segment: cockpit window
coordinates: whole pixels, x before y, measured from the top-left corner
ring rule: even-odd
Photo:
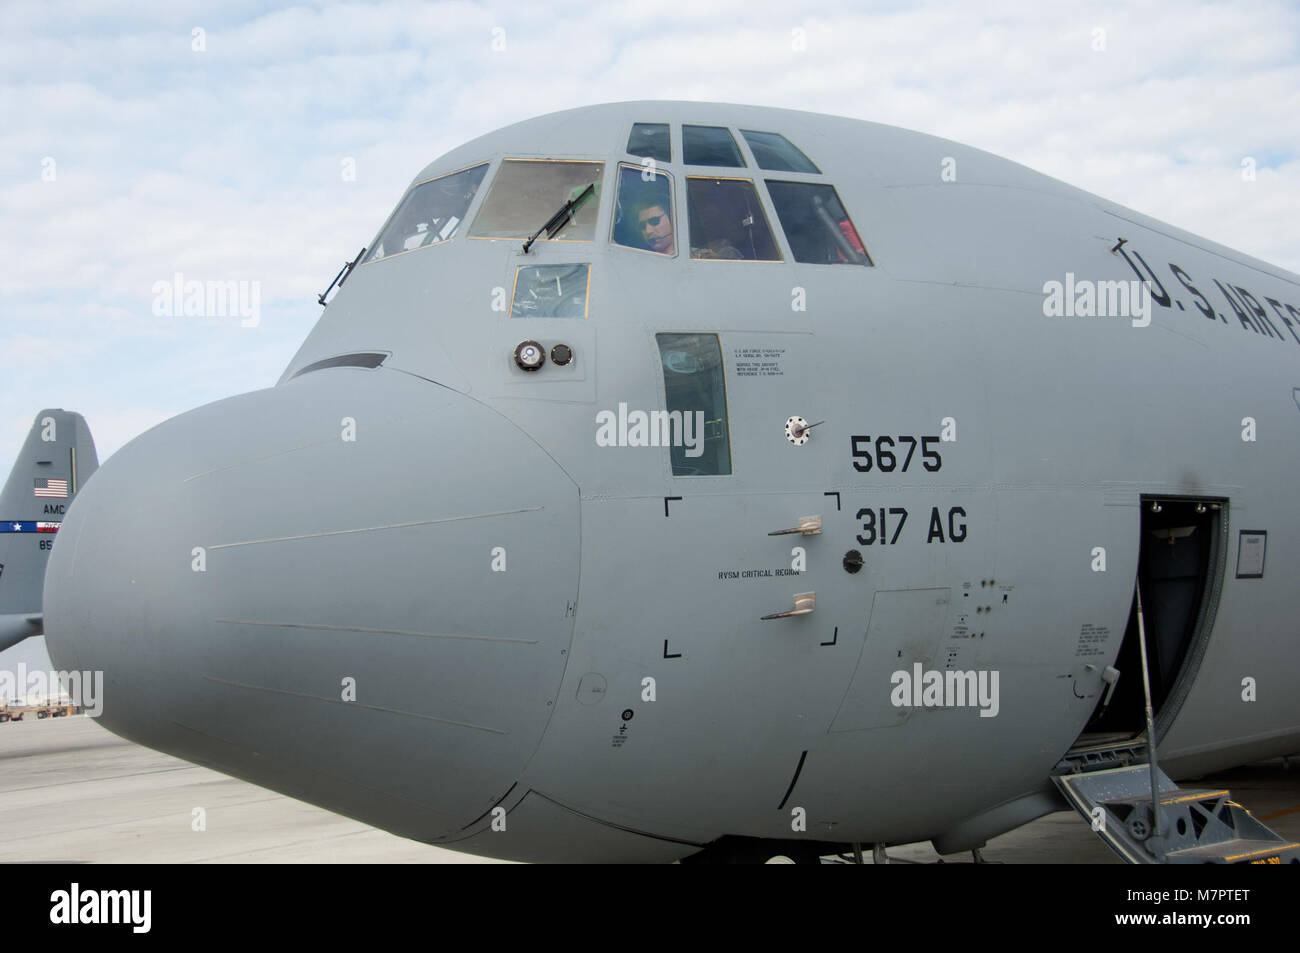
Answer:
[[[526,239],[539,230],[571,199],[576,197],[589,185],[595,185],[596,194],[578,206],[571,221],[556,236],[555,241],[593,241],[598,217],[599,193],[604,162],[595,161],[505,159],[502,163],[485,201],[475,218],[470,233],[470,238],[503,238]]]
[[[667,163],[671,161],[671,145],[669,135],[669,125],[665,123],[634,123],[627,145],[627,152],[633,156],[647,157],[659,162]]]
[[[803,153],[781,134],[776,133],[741,130],[754,155],[757,165],[763,170],[809,173],[817,174],[821,171]]]
[[[734,139],[729,130],[724,127],[689,125],[683,125],[682,129],[684,162],[689,165],[718,166],[741,168],[746,166]]]
[[[796,261],[809,263],[873,265],[872,261],[834,188],[830,185],[767,180],[767,187]]]
[[[522,266],[517,269],[510,313],[510,318],[544,317],[561,318],[587,318],[590,263]]]
[[[732,472],[729,441],[724,371],[719,340],[717,334],[690,334],[662,333],[656,335],[665,383],[667,418],[661,425],[670,432],[660,435],[670,447],[673,476],[727,475]]]
[[[780,261],[781,257],[751,180],[730,178],[686,177],[691,255],[691,259],[718,259]]]
[[[619,168],[618,193],[611,239],[618,244],[666,255],[675,255],[676,247],[671,179],[667,174],[654,172],[637,166],[622,164]]]
[[[450,240],[458,229],[488,168],[488,163],[479,165],[418,184],[408,192],[386,224],[365,260],[370,262],[404,251]]]

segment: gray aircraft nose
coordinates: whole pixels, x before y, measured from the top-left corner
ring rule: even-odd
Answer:
[[[513,784],[542,737],[563,672],[578,589],[578,488],[537,444],[505,418],[464,395],[396,371],[338,368],[309,373],[280,386],[208,405],[153,428],[105,461],[71,506],[52,553],[45,584],[46,642],[57,669],[104,672],[102,725],[133,740],[420,840],[446,839],[489,811]]]

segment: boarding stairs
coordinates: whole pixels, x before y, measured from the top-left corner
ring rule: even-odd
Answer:
[[[1147,730],[1141,736],[1125,741],[1080,746],[1068,752],[1053,772],[1053,781],[1071,805],[1089,822],[1093,830],[1125,861],[1132,864],[1239,863],[1300,863],[1300,844],[1278,836],[1231,797],[1227,789],[1183,790],[1159,768],[1156,749],[1149,741],[1156,736],[1147,666],[1141,586],[1135,593]]]
[[[1146,763],[1084,770],[1075,759],[1067,758],[1052,777],[1058,788],[1108,846],[1129,864],[1234,863],[1300,863],[1300,843],[1290,842],[1268,829],[1224,789],[1183,790],[1157,767],[1158,793],[1153,810],[1150,766]]]

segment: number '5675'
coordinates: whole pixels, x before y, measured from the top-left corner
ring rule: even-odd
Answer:
[[[921,449],[921,464],[927,472],[938,472],[942,465],[941,455],[932,445],[939,444],[940,436],[924,436],[919,438],[907,435],[897,436],[878,436],[873,439],[870,435],[852,435],[851,440],[852,465],[858,472],[870,472],[874,468],[884,473],[909,471],[919,442]]]

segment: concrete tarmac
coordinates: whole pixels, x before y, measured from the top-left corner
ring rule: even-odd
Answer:
[[[0,724],[0,862],[127,863],[489,863],[497,862],[410,841],[324,810],[128,742],[99,727],[92,718],[76,717]],[[990,863],[1121,863],[1073,811],[1050,815],[991,841],[981,854]],[[1285,838],[1300,842],[1300,761],[1287,768],[1279,760],[1240,768],[1197,783],[1231,788],[1234,798]],[[928,842],[888,848],[891,860],[931,863],[940,859]],[[205,808],[206,831],[192,830],[194,808]],[[949,862],[971,860],[967,854],[945,858]]]

